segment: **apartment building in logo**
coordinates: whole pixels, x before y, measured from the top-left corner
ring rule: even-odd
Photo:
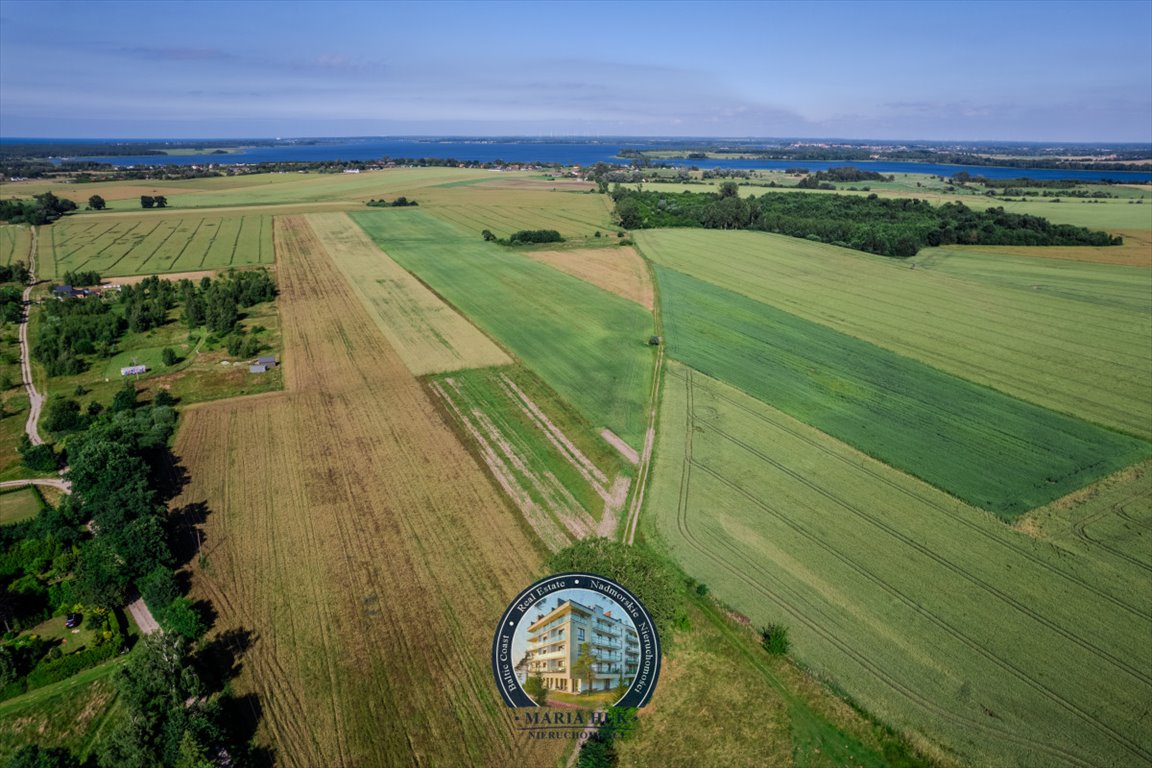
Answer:
[[[573,693],[612,690],[622,683],[630,685],[639,667],[640,645],[636,630],[631,622],[621,617],[622,609],[607,610],[597,605],[567,599],[559,600],[554,608],[539,616],[528,628],[528,645],[525,659],[527,676],[540,676],[548,689]],[[589,673],[582,668],[588,663],[579,663],[582,651],[591,657],[591,688],[589,688]]]

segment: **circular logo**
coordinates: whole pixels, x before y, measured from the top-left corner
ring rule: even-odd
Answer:
[[[611,579],[588,573],[567,573],[549,576],[523,590],[504,613],[494,638],[492,654],[493,671],[504,702],[513,708],[553,705],[644,707],[653,693],[660,667],[659,639],[652,619],[640,601],[627,589]]]

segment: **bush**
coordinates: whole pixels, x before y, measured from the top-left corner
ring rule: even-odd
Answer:
[[[548,694],[548,689],[544,684],[542,678],[538,674],[527,678],[524,687],[525,692],[540,706],[545,706]]]
[[[509,243],[513,244],[536,243],[546,243],[563,242],[563,238],[557,230],[521,230],[512,234],[509,238]]]
[[[171,366],[177,364],[180,360],[178,354],[170,347],[164,347],[162,351],[162,361],[165,366]]]
[[[765,626],[761,629],[762,648],[771,655],[786,655],[790,649],[790,642],[788,634],[788,628],[782,624],[772,623]]]

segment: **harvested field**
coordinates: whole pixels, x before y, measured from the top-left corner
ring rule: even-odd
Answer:
[[[760,626],[773,621],[789,625],[795,657],[898,730],[937,745],[964,764],[1018,766],[1138,765],[1152,759],[1145,704],[1152,696],[1151,603],[1148,559],[1133,563],[1112,553],[1089,554],[1103,543],[1125,552],[1142,541],[1136,529],[1148,523],[1147,493],[1118,508],[1113,520],[1071,547],[1031,538],[964,504],[859,452],[731,387],[678,364],[669,363],[647,524],[690,575],[707,582],[714,594]],[[1113,539],[1126,523],[1128,545]],[[1121,502],[1134,488],[1116,489]]]
[[[915,359],[952,374],[1049,408],[1146,438],[1152,438],[1152,408],[1147,397],[1152,388],[1152,316],[1145,312],[1110,304],[1106,297],[1094,303],[910,267],[908,263],[799,239],[761,233],[694,230],[654,230],[635,233],[641,252],[657,263]],[[1130,268],[1126,279],[1131,291],[1148,290],[1148,271]],[[1112,273],[1122,268],[1099,264]]]
[[[278,763],[288,766],[411,766],[414,754],[425,764],[546,765],[558,760],[561,745],[521,741],[512,734],[512,713],[501,705],[490,677],[491,622],[513,595],[540,572],[540,551],[479,466],[444,423],[426,393],[382,335],[303,219],[276,220],[286,391],[281,394],[193,407],[186,410],[174,449],[192,477],[175,507],[204,515],[202,556],[194,572],[194,592],[210,599],[221,615],[216,629],[252,632],[253,646],[242,659],[244,671],[234,687],[258,694],[263,715],[261,737],[276,748]]]
[[[554,229],[567,238],[592,238],[595,232],[612,233],[616,232],[611,213],[611,200],[606,196],[573,191],[554,191],[550,188],[511,188],[506,185],[513,179],[503,179],[499,186],[470,184],[465,186],[447,185],[421,190],[419,197],[421,207],[454,224],[478,238],[485,228],[504,239],[517,230]]]
[[[268,216],[185,215],[180,217],[157,217],[68,219],[46,227],[39,239],[42,245],[48,242],[52,259],[42,262],[39,274],[45,277],[60,277],[68,271],[96,270],[102,277],[175,273],[228,267],[271,263],[274,259],[271,234],[272,218]]]
[[[1148,230],[1120,230],[1112,232],[1123,237],[1125,243],[1121,246],[1095,247],[1036,247],[1014,246],[951,246],[947,249],[959,252],[972,252],[996,256],[1009,256],[1033,259],[1047,259],[1127,266],[1152,267],[1152,233]],[[922,251],[917,260],[926,254]],[[928,253],[939,249],[928,249]]]
[[[526,254],[530,257],[617,295],[635,302],[651,311],[654,306],[654,294],[648,269],[643,260],[631,247],[557,251],[531,251]]]
[[[179,273],[168,273],[164,275],[164,279],[175,282],[186,279],[195,282],[199,282],[204,277],[212,278],[219,272],[210,270],[203,270],[201,271]],[[135,275],[124,277],[112,277],[104,281],[115,285],[135,285],[147,279],[151,275]]]
[[[312,214],[306,218],[324,248],[356,292],[371,317],[414,375],[418,375],[470,368],[510,364],[510,358],[480,331],[385,254],[363,231],[344,214]]]

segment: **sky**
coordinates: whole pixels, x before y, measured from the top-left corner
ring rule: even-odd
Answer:
[[[977,141],[1152,142],[1152,0],[1108,2],[948,2],[937,0],[914,2],[462,2],[133,2],[0,0],[0,137],[168,138],[432,135],[811,137]]]

